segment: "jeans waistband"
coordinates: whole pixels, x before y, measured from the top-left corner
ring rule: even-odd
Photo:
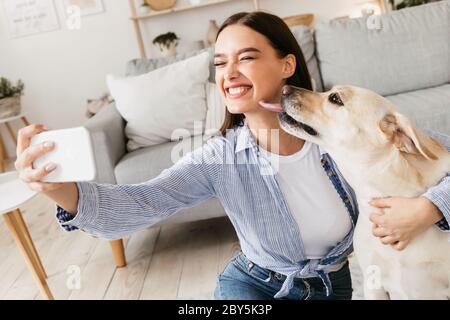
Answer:
[[[287,276],[277,272],[262,267],[254,263],[249,259],[245,255],[242,251],[238,251],[235,255],[236,262],[238,263],[247,270],[250,271],[253,269],[257,269],[258,271],[266,274],[268,279],[272,278],[271,277],[283,282],[286,280]],[[349,272],[348,267],[348,261],[346,261],[339,270],[327,273],[332,281],[337,277],[339,277],[342,273]],[[297,282],[303,282],[307,281],[307,282],[311,283],[315,282],[322,283],[321,278],[317,277],[305,277],[301,278],[295,278],[294,281]]]

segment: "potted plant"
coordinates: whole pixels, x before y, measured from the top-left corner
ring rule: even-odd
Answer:
[[[160,50],[162,56],[167,57],[176,55],[176,48],[178,45],[178,41],[179,39],[174,32],[168,32],[160,35],[153,39],[153,44],[158,46]]]
[[[145,2],[144,2],[139,6],[139,10],[138,8],[140,14],[144,15],[150,12],[151,10],[150,11],[150,6]]]
[[[24,83],[20,80],[18,80],[16,85],[13,85],[10,80],[0,76],[0,118],[5,118],[15,116],[20,114],[21,109],[20,98],[23,93],[24,87]]]

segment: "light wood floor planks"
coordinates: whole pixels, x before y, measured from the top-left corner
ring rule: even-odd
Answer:
[[[24,217],[47,272],[49,285],[56,299],[211,299],[218,274],[239,247],[238,241],[233,228],[227,218],[221,218],[182,224],[165,226],[143,230],[125,240],[127,260],[128,264],[126,268],[116,269],[108,241],[91,237],[81,232],[68,233],[61,230],[55,219],[55,206],[43,196],[37,196],[22,208]],[[21,256],[3,222],[0,222],[0,299],[41,299],[37,288]],[[71,280],[74,268],[80,271],[80,289],[73,288]]]

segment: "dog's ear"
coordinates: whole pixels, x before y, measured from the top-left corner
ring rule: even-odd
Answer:
[[[413,154],[421,155],[430,160],[437,160],[438,158],[430,149],[433,143],[432,139],[427,136],[415,127],[407,117],[399,113],[392,113],[387,115],[380,121],[379,126],[381,130],[394,145],[402,152]]]

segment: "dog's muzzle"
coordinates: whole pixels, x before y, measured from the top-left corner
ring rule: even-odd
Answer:
[[[283,111],[278,114],[280,122],[285,123],[292,127],[300,129],[304,131],[308,134],[312,136],[317,136],[318,132],[310,126],[302,122],[298,121],[294,118],[297,111],[301,109],[301,103],[298,99],[298,95],[294,94],[296,89],[291,86],[286,85],[283,88],[281,100],[281,104]]]
[[[319,134],[316,130],[309,126],[301,122],[297,121],[286,113],[287,112],[282,112],[278,114],[279,120],[281,122],[283,122],[287,124],[292,127],[300,129],[304,131],[308,134],[312,136],[316,136]]]

